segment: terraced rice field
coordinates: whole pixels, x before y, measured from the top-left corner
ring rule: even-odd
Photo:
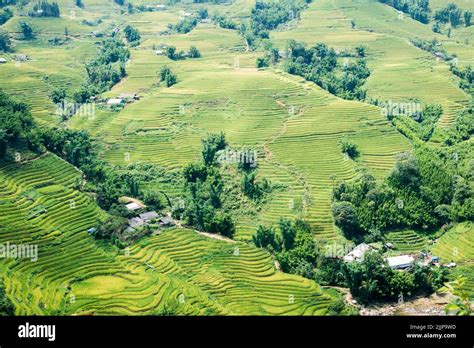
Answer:
[[[129,254],[119,258],[130,273],[126,280],[119,280],[110,285],[111,291],[105,294],[89,292],[99,283],[110,284],[99,277],[90,279],[73,287],[73,291],[80,299],[72,309],[83,312],[85,308],[95,314],[115,314],[120,307],[120,313],[135,314],[150,311],[155,313],[161,308],[173,308],[178,312],[184,314],[271,315],[322,315],[326,313],[328,305],[333,301],[332,297],[322,291],[315,283],[300,277],[291,276],[276,271],[269,255],[260,250],[243,243],[228,243],[201,236],[194,231],[182,229],[173,229],[156,236],[149,238],[130,249]],[[125,313],[121,308],[128,308]]]
[[[421,37],[428,40],[435,37],[458,55],[460,66],[474,61],[474,47],[450,40],[446,37],[432,33],[430,25],[424,25],[405,16],[401,19],[393,8],[371,0],[316,0],[303,12],[301,21],[296,29],[276,33],[272,36],[280,47],[284,47],[288,39],[294,39],[312,45],[321,41],[340,49],[362,45],[367,48],[368,62],[372,73],[366,84],[369,96],[375,99],[403,103],[418,101],[422,103],[439,103],[443,106],[445,113],[439,124],[445,127],[451,123],[458,112],[468,103],[469,98],[458,86],[458,81],[450,74],[447,63],[439,62],[430,54],[415,47],[408,41],[415,37]],[[351,30],[351,20],[355,20],[356,28]]]
[[[471,297],[474,296],[474,264],[471,262],[470,264],[462,265],[458,267],[454,270],[450,276],[450,277],[453,281],[458,275],[460,275],[466,278],[465,290],[466,290]]]
[[[324,315],[335,298],[323,292],[315,282],[299,277],[277,272],[270,256],[261,250],[243,243],[228,243],[203,237],[193,231],[177,229],[144,240],[121,255],[101,247],[85,232],[104,215],[86,195],[73,189],[81,176],[73,167],[51,154],[27,163],[1,167],[0,222],[0,243],[38,245],[38,259],[35,263],[29,259],[1,259],[0,267],[7,291],[17,308],[17,314],[113,314],[158,314],[164,310],[172,310],[177,314]]]
[[[106,255],[91,242],[86,231],[89,227],[94,226],[103,214],[88,196],[72,189],[80,176],[74,168],[51,154],[42,158],[23,164],[1,167],[0,214],[0,243],[38,245],[38,261],[32,262],[28,259],[1,259],[1,272],[10,296],[17,308],[17,314],[44,314],[61,307],[67,285],[77,278],[105,274],[120,273],[119,264]]]
[[[431,250],[433,254],[440,257],[442,263],[455,262],[457,265],[450,276],[452,280],[458,275],[466,276],[466,289],[470,294],[471,296],[474,295],[474,224],[471,222],[466,222],[458,225],[448,231],[442,236],[438,240]]]
[[[439,239],[433,247],[432,250],[433,253],[440,256],[443,262],[472,263],[474,256],[474,225],[471,221],[466,223],[463,223],[456,226],[447,232],[441,237]]]
[[[387,235],[387,240],[394,245],[394,252],[402,254],[407,253],[415,253],[426,248],[428,244],[426,237],[414,231],[407,231],[392,232]]]

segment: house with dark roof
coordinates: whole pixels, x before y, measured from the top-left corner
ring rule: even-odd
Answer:
[[[128,219],[128,224],[131,228],[135,228],[141,226],[145,224],[145,221],[138,217],[133,217],[135,218]]]
[[[174,223],[173,219],[169,216],[164,216],[159,220],[159,224],[162,226],[169,226],[174,224]]]
[[[147,212],[140,214],[139,215],[140,219],[141,219],[146,222],[147,222],[151,220],[156,219],[160,216],[154,211],[149,211],[151,212]]]

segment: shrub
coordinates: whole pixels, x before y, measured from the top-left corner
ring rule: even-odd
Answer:
[[[169,88],[170,87],[177,83],[177,76],[173,73],[169,67],[165,66],[161,68],[160,73],[160,82],[162,82],[166,85],[165,86]]]
[[[359,153],[356,144],[345,138],[339,142],[340,147],[342,152],[348,155],[349,157],[354,159],[354,158],[358,157]]]

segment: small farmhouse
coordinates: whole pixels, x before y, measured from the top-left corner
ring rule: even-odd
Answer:
[[[145,220],[144,222],[141,218],[137,217],[136,217],[134,218],[128,219],[128,224],[131,228],[135,228],[141,226],[145,224]]]
[[[414,259],[412,256],[406,255],[402,255],[400,256],[392,257],[388,257],[386,260],[391,268],[396,269],[406,269],[410,267],[414,264]]]
[[[151,212],[146,212],[139,215],[140,219],[145,220],[143,221],[147,222],[154,219],[158,218],[160,216],[154,211],[149,211]]]
[[[132,211],[140,209],[141,207],[140,205],[134,202],[130,203],[124,206],[127,208],[127,209]]]
[[[112,98],[107,101],[107,105],[112,106],[117,105],[121,105],[123,103],[123,99],[116,98]]]
[[[159,222],[161,226],[169,226],[173,224],[173,220],[172,218],[168,216],[165,216],[161,218]]]

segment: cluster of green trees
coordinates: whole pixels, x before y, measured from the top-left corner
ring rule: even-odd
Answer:
[[[280,25],[295,19],[299,18],[300,14],[312,0],[294,0],[272,1],[267,2],[258,0],[256,3],[251,13],[250,23],[247,24],[243,23],[240,28],[241,35],[246,39],[247,43],[251,47],[255,47],[261,39],[269,39],[269,31],[275,29]]]
[[[220,27],[226,29],[236,30],[238,27],[237,23],[234,22],[234,21],[227,17],[221,14],[214,14],[212,18],[213,22],[217,24]]]
[[[53,46],[60,46],[65,44],[69,42],[71,40],[66,36],[63,37],[55,36],[49,39],[48,38],[48,43],[52,45]]]
[[[329,48],[325,43],[319,43],[310,48],[306,48],[304,44],[291,40],[288,44],[288,56],[285,64],[285,68],[288,73],[304,77],[306,80],[311,81],[333,94],[343,98],[353,100],[353,99],[364,100],[366,96],[366,92],[362,87],[366,79],[370,76],[370,72],[366,64],[365,58],[365,49],[362,47],[357,50],[355,61],[348,61],[341,66],[338,62],[338,55],[333,48]]]
[[[13,48],[9,33],[6,30],[0,29],[0,52],[9,52],[13,50]],[[13,17],[13,11],[8,8],[0,10],[0,25],[4,24]],[[15,5],[17,0],[0,0],[0,8],[10,5]]]
[[[263,226],[259,226],[255,234],[252,238],[254,243],[257,247],[264,248],[273,254],[280,265],[282,271],[303,276],[312,280],[315,275],[314,271],[317,263],[318,255],[318,248],[310,227],[307,223],[301,220],[292,221],[285,219],[281,219],[278,224],[278,228]]]
[[[351,158],[354,159],[359,156],[359,152],[355,143],[346,138],[343,138],[339,143],[339,145],[341,149],[341,151]]]
[[[159,74],[160,78],[160,82],[165,84],[165,86],[169,88],[170,87],[177,83],[177,76],[173,73],[169,67],[165,66],[164,65],[161,69]]]
[[[428,104],[422,107],[421,112],[410,112],[402,110],[398,115],[387,113],[387,117],[397,128],[400,132],[412,140],[416,141],[420,140],[426,142],[432,138],[438,122],[443,113],[442,105],[437,104]],[[376,101],[374,104],[378,105]]]
[[[449,146],[465,141],[470,139],[474,133],[474,114],[472,108],[460,112],[457,116],[454,123],[447,131],[445,135],[444,143]]]
[[[33,139],[34,123],[28,106],[24,103],[14,100],[0,89],[0,159],[4,158],[7,153],[8,147],[12,147],[21,143],[25,143]]]
[[[132,46],[136,46],[140,44],[140,41],[141,37],[139,32],[138,29],[135,28],[130,25],[127,25],[124,29],[125,38],[127,39],[128,43]]]
[[[450,69],[453,74],[457,76],[461,79],[460,86],[463,89],[474,96],[474,71],[470,65],[466,66],[464,69],[457,66],[453,64],[452,63]]]
[[[126,76],[125,62],[130,58],[130,50],[116,37],[106,39],[102,42],[98,57],[86,64],[86,70],[88,78],[87,84],[84,85],[73,93],[73,99],[78,103],[83,103],[88,101],[90,97],[97,94],[108,90],[118,83],[122,78]]]
[[[34,30],[33,29],[29,23],[25,21],[20,21],[19,23],[19,27],[20,31],[22,34],[24,39],[26,40],[30,40],[34,38],[35,36]]]
[[[13,17],[13,12],[11,9],[7,8],[6,9],[0,10],[0,25],[2,25],[6,23],[7,21]]]
[[[0,30],[0,51],[7,52],[13,51],[12,50],[12,44],[9,33],[8,32],[1,29]]]
[[[281,58],[282,58],[278,49],[274,47],[271,41],[266,41],[264,44],[265,55],[262,57],[258,57],[256,63],[257,68],[262,68],[267,67],[278,64]]]
[[[450,61],[457,57],[455,56],[457,55],[450,55],[445,49],[440,46],[442,45],[435,37],[431,40],[425,40],[418,38],[414,38],[410,40],[414,46],[431,53],[433,54],[437,54],[437,56],[442,58],[442,59],[446,61]]]
[[[234,235],[235,229],[235,224],[229,212],[223,206],[223,192],[224,184],[217,160],[217,152],[224,149],[228,146],[224,133],[219,134],[211,134],[202,140],[202,162],[192,163],[185,167],[183,172],[184,182],[184,190],[186,194],[184,207],[174,211],[173,214],[184,220],[186,224],[193,226],[199,230],[213,233],[217,233],[230,238]]]
[[[448,22],[452,27],[456,27],[460,25],[464,22],[464,26],[468,27],[472,25],[472,11],[464,11],[460,8],[454,3],[449,3],[446,7],[439,10],[435,12],[434,19],[439,23],[447,24]]]
[[[35,124],[28,107],[25,103],[18,102],[2,91],[0,91],[0,142],[0,158],[4,158],[7,152],[8,147],[14,149],[25,144],[33,151],[41,152],[47,150],[57,155],[83,171],[91,185],[100,184],[110,179],[111,176],[116,176],[106,163],[99,160],[94,149],[94,143],[87,132],[61,128],[42,128]],[[100,205],[107,209],[115,202],[114,198],[118,198],[118,194],[110,195],[103,199],[105,203]],[[130,184],[121,177],[115,181],[122,181],[127,184]],[[97,201],[101,201],[100,193]]]
[[[77,131],[69,129],[55,128],[41,129],[41,136],[42,142],[46,148],[48,150],[56,154],[78,168],[82,168],[88,165],[93,160],[92,141],[89,135],[86,131]]]
[[[169,29],[177,32],[178,33],[185,34],[191,32],[197,25],[201,20],[208,18],[208,10],[204,8],[201,8],[196,15],[189,16],[181,20],[181,21],[174,25],[170,24],[168,26]]]
[[[434,150],[417,144],[415,148],[415,154],[407,153],[400,155],[388,178],[381,183],[377,183],[374,177],[368,174],[363,174],[357,181],[350,183],[342,183],[335,188],[333,196],[334,200],[332,211],[336,225],[340,227],[347,238],[357,241],[375,242],[383,240],[385,232],[394,229],[410,228],[428,230],[435,229],[450,222],[474,219],[474,193],[469,182],[472,173],[459,173],[442,150]]]
[[[29,107],[24,103],[16,101],[4,92],[0,91],[0,136],[0,158],[5,157],[8,147],[16,148],[24,144],[28,146],[30,150],[40,152],[48,150],[63,158],[73,165],[82,169],[91,177],[96,177],[98,172],[93,147],[93,143],[86,131],[74,131],[69,129],[55,128],[41,128],[36,125],[31,114]]]
[[[425,105],[420,115],[420,116],[414,119],[410,118],[415,126],[411,127],[419,139],[426,142],[431,138],[436,128],[438,121],[443,114],[443,110],[441,105],[437,104]]]
[[[474,133],[474,118],[473,105],[458,114],[452,127],[446,132],[444,141],[446,145],[452,145],[469,139]],[[451,64],[450,69],[452,73],[461,79],[460,83],[460,87],[468,93],[474,98],[474,71],[470,65],[466,66],[465,68],[461,68],[454,64]]]
[[[450,26],[447,32],[449,38],[451,35],[451,28],[454,28],[463,24],[467,27],[472,26],[472,12],[468,10],[464,11],[455,3],[449,3],[446,7],[436,11],[433,17],[435,22],[432,27],[432,30],[437,33],[442,33],[443,25],[449,24]],[[393,7],[398,10],[410,15],[412,18],[425,24],[429,23],[431,19],[431,12],[429,0],[380,0],[378,1]]]
[[[188,54],[187,56],[192,59],[196,58],[200,58],[201,56],[201,54],[199,50],[195,46],[191,46],[188,52]]]
[[[379,0],[379,2],[386,4],[394,8],[407,14],[412,18],[420,22],[425,24],[429,23],[430,19],[430,14],[431,10],[429,6],[429,0]]]
[[[187,58],[198,58],[202,57],[200,52],[195,46],[191,46],[188,52],[189,53],[186,53],[182,50],[178,52],[176,51],[176,47],[174,46],[168,46],[165,51],[165,54],[169,59],[174,60],[182,60]]]
[[[18,0],[0,0],[0,8],[2,8],[6,6],[15,5],[17,4]]]
[[[31,17],[60,17],[60,11],[58,3],[54,1],[50,3],[46,0],[39,0],[37,4],[34,5],[32,11],[30,11],[28,15]]]
[[[261,180],[257,180],[257,174],[255,170],[247,171],[249,172],[244,172],[242,180],[242,190],[245,195],[250,199],[258,201],[263,198],[265,194],[271,191],[271,186],[266,178],[262,178]]]
[[[196,27],[199,22],[198,18],[194,16],[190,16],[182,20],[178,23],[175,25],[171,25],[170,28],[178,33],[185,34],[190,32]]]
[[[122,42],[115,38],[113,39],[108,39],[102,43],[100,54],[97,58],[86,65],[86,69],[88,76],[88,83],[97,86],[100,91],[107,90],[120,81],[120,79],[126,75],[125,68],[125,62],[129,59],[130,55],[129,51]],[[113,64],[117,63],[118,67]]]

